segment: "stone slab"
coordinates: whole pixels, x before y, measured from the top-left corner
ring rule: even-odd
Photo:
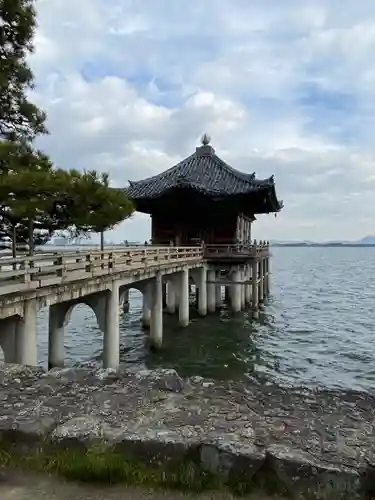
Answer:
[[[351,500],[370,498],[375,490],[375,397],[357,392],[315,391],[249,383],[211,381],[198,377],[182,380],[174,370],[164,370],[133,372],[116,372],[112,370],[58,369],[46,373],[41,369],[2,364],[0,368],[0,435],[2,439],[12,439],[26,444],[50,441],[66,446],[72,443],[85,444],[100,439],[115,447],[148,459],[157,456],[159,461],[194,454],[204,468],[226,479],[240,475],[248,480],[266,473],[283,485],[294,499]]]

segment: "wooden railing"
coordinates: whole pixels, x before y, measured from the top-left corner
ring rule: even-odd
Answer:
[[[227,258],[225,259],[236,258],[255,258],[268,255],[269,251],[269,242],[261,241],[258,244],[255,239],[254,242],[246,244],[247,243],[229,244],[231,245],[223,244],[206,244],[204,248],[204,257],[208,259]]]
[[[0,294],[5,294],[19,292],[23,290],[35,289],[47,286],[62,284],[111,274],[156,267],[162,267],[171,264],[199,262],[203,259],[203,247],[168,247],[146,246],[144,247],[131,247],[110,251],[104,251],[53,253],[39,254],[33,257],[11,258],[0,258]]]

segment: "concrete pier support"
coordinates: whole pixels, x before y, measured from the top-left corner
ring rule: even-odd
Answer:
[[[164,310],[167,306],[167,283],[163,283],[162,285],[163,295],[163,308]]]
[[[254,262],[252,266],[252,309],[255,314],[258,310],[258,263]]]
[[[245,284],[241,285],[241,309],[244,310],[245,308],[246,303],[245,300]],[[243,271],[241,271],[241,281],[244,282],[245,282],[246,278],[246,274],[245,270]]]
[[[162,276],[159,272],[152,281],[151,308],[151,317],[150,336],[151,346],[157,349],[162,346],[163,334],[163,303]]]
[[[237,283],[241,281],[241,272],[238,270],[236,270],[232,272],[232,279],[234,283],[231,286],[231,305],[233,312],[239,312],[241,311],[242,299],[242,290],[241,292],[242,285]]]
[[[259,262],[259,298],[258,296],[259,303],[263,303],[264,301],[264,260],[262,257]]]
[[[129,290],[130,289],[126,288],[125,289],[122,293],[122,309],[124,312],[125,313],[129,312]]]
[[[266,266],[266,274],[265,285],[266,295],[268,296],[270,293],[270,260],[268,256],[265,260]]]
[[[207,316],[207,271],[205,265],[199,269],[197,290],[198,294],[198,312],[200,316]]]
[[[22,318],[17,322],[15,338],[15,358],[17,364],[36,366],[37,364],[37,333],[36,326],[37,304],[36,299],[29,299],[24,302],[24,313]]]
[[[169,314],[174,314],[176,311],[176,284],[174,280],[170,279],[167,284],[167,310]]]
[[[190,290],[189,281],[189,271],[186,267],[180,274],[180,288],[179,317],[179,321],[181,326],[185,327],[189,325],[189,294]]]
[[[4,356],[4,363],[16,363],[15,352],[15,341],[16,329],[19,318],[18,316],[13,316],[8,318],[0,320],[0,346],[3,352]]]
[[[49,327],[48,350],[48,370],[55,368],[60,368],[64,367],[65,356],[64,339],[64,329],[67,313],[67,308],[65,303],[57,303],[49,307]]]
[[[246,284],[245,287],[245,301],[246,305],[250,305],[251,301],[251,286],[250,284]],[[245,280],[248,281],[251,279],[251,268],[249,267],[246,268]]]
[[[208,270],[207,273],[207,281],[210,283],[207,283],[207,306],[208,312],[215,312],[216,308],[216,301],[215,284],[213,283],[215,280],[215,276],[216,274],[214,270]]]
[[[152,289],[152,285],[153,284],[149,283],[144,287],[143,294],[142,315],[142,326],[145,330],[150,328],[151,320],[151,301]]]
[[[222,289],[221,285],[216,285],[215,288],[215,300],[216,308],[218,309],[221,307],[222,303]],[[219,273],[216,274],[216,279],[219,279]]]
[[[103,343],[103,368],[109,368],[118,369],[120,360],[119,357],[119,345],[120,341],[119,334],[119,288],[118,283],[114,281],[110,290],[106,291],[105,312],[105,327]]]

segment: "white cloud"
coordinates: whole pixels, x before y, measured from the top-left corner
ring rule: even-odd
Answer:
[[[193,151],[202,133],[209,132],[217,153],[236,167],[265,178],[274,173],[279,197],[284,200],[285,208],[277,218],[270,216],[260,217],[253,231],[257,238],[300,239],[355,238],[374,232],[375,208],[372,202],[375,185],[375,67],[373,61],[375,50],[375,12],[371,0],[356,3],[350,0],[317,0],[312,4],[296,0],[252,2],[241,0],[197,2],[156,0],[140,2],[129,0],[38,0],[37,5],[39,24],[35,39],[36,51],[30,60],[36,76],[35,100],[48,111],[50,135],[39,142],[58,164],[65,167],[94,168],[109,171],[115,185],[125,185],[128,179],[140,179],[168,168]],[[138,216],[122,225],[111,236],[117,240],[149,238],[149,218]]]

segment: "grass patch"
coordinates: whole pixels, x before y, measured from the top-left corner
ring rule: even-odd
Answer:
[[[206,470],[192,458],[186,458],[183,462],[175,460],[159,462],[152,462],[143,461],[122,451],[118,451],[101,442],[91,444],[87,449],[71,447],[64,448],[46,443],[37,447],[27,448],[0,440],[0,467],[56,474],[68,480],[91,483],[114,484],[122,483],[127,485],[144,486],[199,492],[217,490],[226,490],[238,496],[245,496],[252,493],[263,493],[278,498],[286,492],[275,481],[274,477],[264,476],[262,469],[251,478],[244,472],[232,473],[226,482]]]
[[[46,445],[25,452],[17,449],[13,446],[0,442],[0,466],[14,469],[18,468],[26,470],[58,474],[66,479],[84,482],[109,484],[124,483],[130,485],[146,485],[186,491],[203,491],[226,488],[224,484],[211,474],[205,471],[192,460],[187,460],[182,463],[172,462],[165,464],[148,464],[114,450],[100,443],[92,445],[87,450],[71,449],[63,449]]]

